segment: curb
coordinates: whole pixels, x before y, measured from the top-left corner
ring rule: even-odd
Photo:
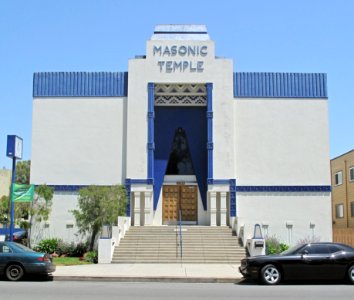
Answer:
[[[232,284],[238,283],[244,279],[242,278],[223,278],[201,277],[140,277],[118,276],[111,277],[105,276],[107,277],[93,276],[84,276],[86,277],[78,276],[53,276],[53,281],[97,281],[120,282],[158,282],[181,283],[234,283]]]

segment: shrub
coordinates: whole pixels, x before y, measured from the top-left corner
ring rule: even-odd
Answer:
[[[77,257],[81,257],[87,252],[88,248],[88,243],[83,243],[81,242],[76,245],[72,254],[72,256]]]
[[[279,247],[280,245],[280,253],[289,249],[289,245],[282,243],[280,243]]]
[[[75,247],[74,243],[70,243],[60,240],[57,247],[56,252],[59,256],[72,256],[72,254],[74,251]]]
[[[319,242],[320,242],[320,237],[316,236],[311,236],[313,237],[308,236],[304,238],[299,240],[297,243],[297,245],[304,244]]]
[[[266,244],[267,254],[278,254],[288,249],[290,247],[284,243],[280,243],[279,239],[274,235],[273,236],[266,238]]]
[[[86,251],[87,251],[88,247],[87,243],[79,243],[75,245],[73,242],[69,243],[65,242],[60,240],[56,251],[59,256],[66,255],[64,256],[75,257],[82,257]]]
[[[97,251],[90,251],[86,253],[84,257],[85,259],[85,261],[93,263],[97,263],[98,261],[98,255]]]
[[[43,252],[51,254],[55,252],[57,250],[59,242],[59,239],[53,238],[51,239],[46,239],[41,241],[35,248],[36,251]]]

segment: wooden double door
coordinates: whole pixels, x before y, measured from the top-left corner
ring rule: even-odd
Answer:
[[[191,223],[197,223],[197,215],[198,189],[196,185],[163,185],[163,224],[176,224],[179,220],[179,212],[181,209],[181,221]]]

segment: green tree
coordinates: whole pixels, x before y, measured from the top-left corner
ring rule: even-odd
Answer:
[[[21,227],[27,229],[26,222],[22,222],[23,219],[27,219],[28,217],[30,204],[28,203],[16,203],[15,206],[15,223]],[[10,221],[10,204],[9,197],[7,196],[2,196],[0,200],[0,223],[9,225]]]
[[[29,184],[30,182],[30,169],[31,161],[29,160],[27,161],[21,161],[17,162],[16,167],[16,183],[19,184]]]
[[[44,184],[45,185],[40,185],[36,187],[35,192],[35,196],[33,201],[30,205],[29,210],[29,214],[30,218],[28,224],[28,243],[27,243],[30,248],[31,242],[32,230],[34,223],[39,223],[42,221],[47,221],[51,212],[53,193],[54,195],[54,189]]]
[[[0,223],[3,224],[7,224],[9,220],[8,221],[9,213],[9,200],[7,196],[2,196],[0,200]]]
[[[28,247],[30,245],[32,230],[34,223],[48,220],[51,210],[54,189],[44,184],[36,187],[35,190],[35,196],[33,202],[27,203],[15,202],[15,223],[28,231]],[[30,169],[31,161],[27,161],[19,161],[16,165],[16,184],[30,184]],[[10,204],[9,197],[3,196],[0,201],[0,222],[9,223],[9,218]]]
[[[52,201],[54,190],[53,188],[45,185],[41,185],[36,187],[35,192],[35,196],[33,202],[27,203],[15,202],[15,223],[21,227],[27,230],[28,234],[27,244],[30,248],[31,242],[32,230],[34,223],[38,223],[44,220],[44,221],[48,220],[51,211]],[[3,196],[0,200],[0,223],[9,223],[10,204],[9,197]]]
[[[122,185],[108,186],[92,186],[80,189],[79,194],[78,203],[79,209],[73,210],[72,212],[75,218],[80,233],[90,235],[90,241],[89,250],[92,251],[94,247],[95,240],[103,225],[107,224],[111,225],[116,223],[118,216],[125,215],[125,210],[127,202],[127,198],[125,189]]]
[[[16,165],[16,183],[21,184],[29,184],[30,180],[30,161],[18,161]],[[10,201],[9,196],[3,196],[0,200],[0,223],[7,224],[10,222]],[[22,227],[27,228],[26,223],[23,224],[19,221],[24,218],[27,219],[30,205],[27,203],[16,203],[15,208],[15,223]]]

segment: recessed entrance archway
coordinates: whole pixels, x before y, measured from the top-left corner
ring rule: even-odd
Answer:
[[[208,167],[207,152],[207,119],[206,90],[205,85],[200,84],[196,85],[187,84],[185,85],[162,85],[155,85],[154,130],[154,209],[156,209],[158,201],[162,193],[163,199],[170,199],[173,193],[175,200],[167,200],[166,204],[162,202],[162,214],[163,222],[165,223],[176,218],[177,211],[166,208],[171,205],[179,208],[183,201],[190,203],[185,205],[194,207],[183,212],[183,219],[191,219],[191,222],[198,223],[198,195],[200,195],[203,208],[206,212],[207,176]],[[184,182],[185,186],[192,186],[182,191],[180,189],[172,191],[170,186],[166,192],[162,187],[168,185],[177,185],[178,179],[174,182],[163,182],[166,175],[186,176],[195,175],[195,180],[193,186],[187,181]],[[183,196],[180,200],[180,195],[187,195],[189,189],[193,190],[193,205],[191,200],[182,200]],[[188,151],[182,149],[187,145]],[[164,197],[164,192],[170,195]]]

